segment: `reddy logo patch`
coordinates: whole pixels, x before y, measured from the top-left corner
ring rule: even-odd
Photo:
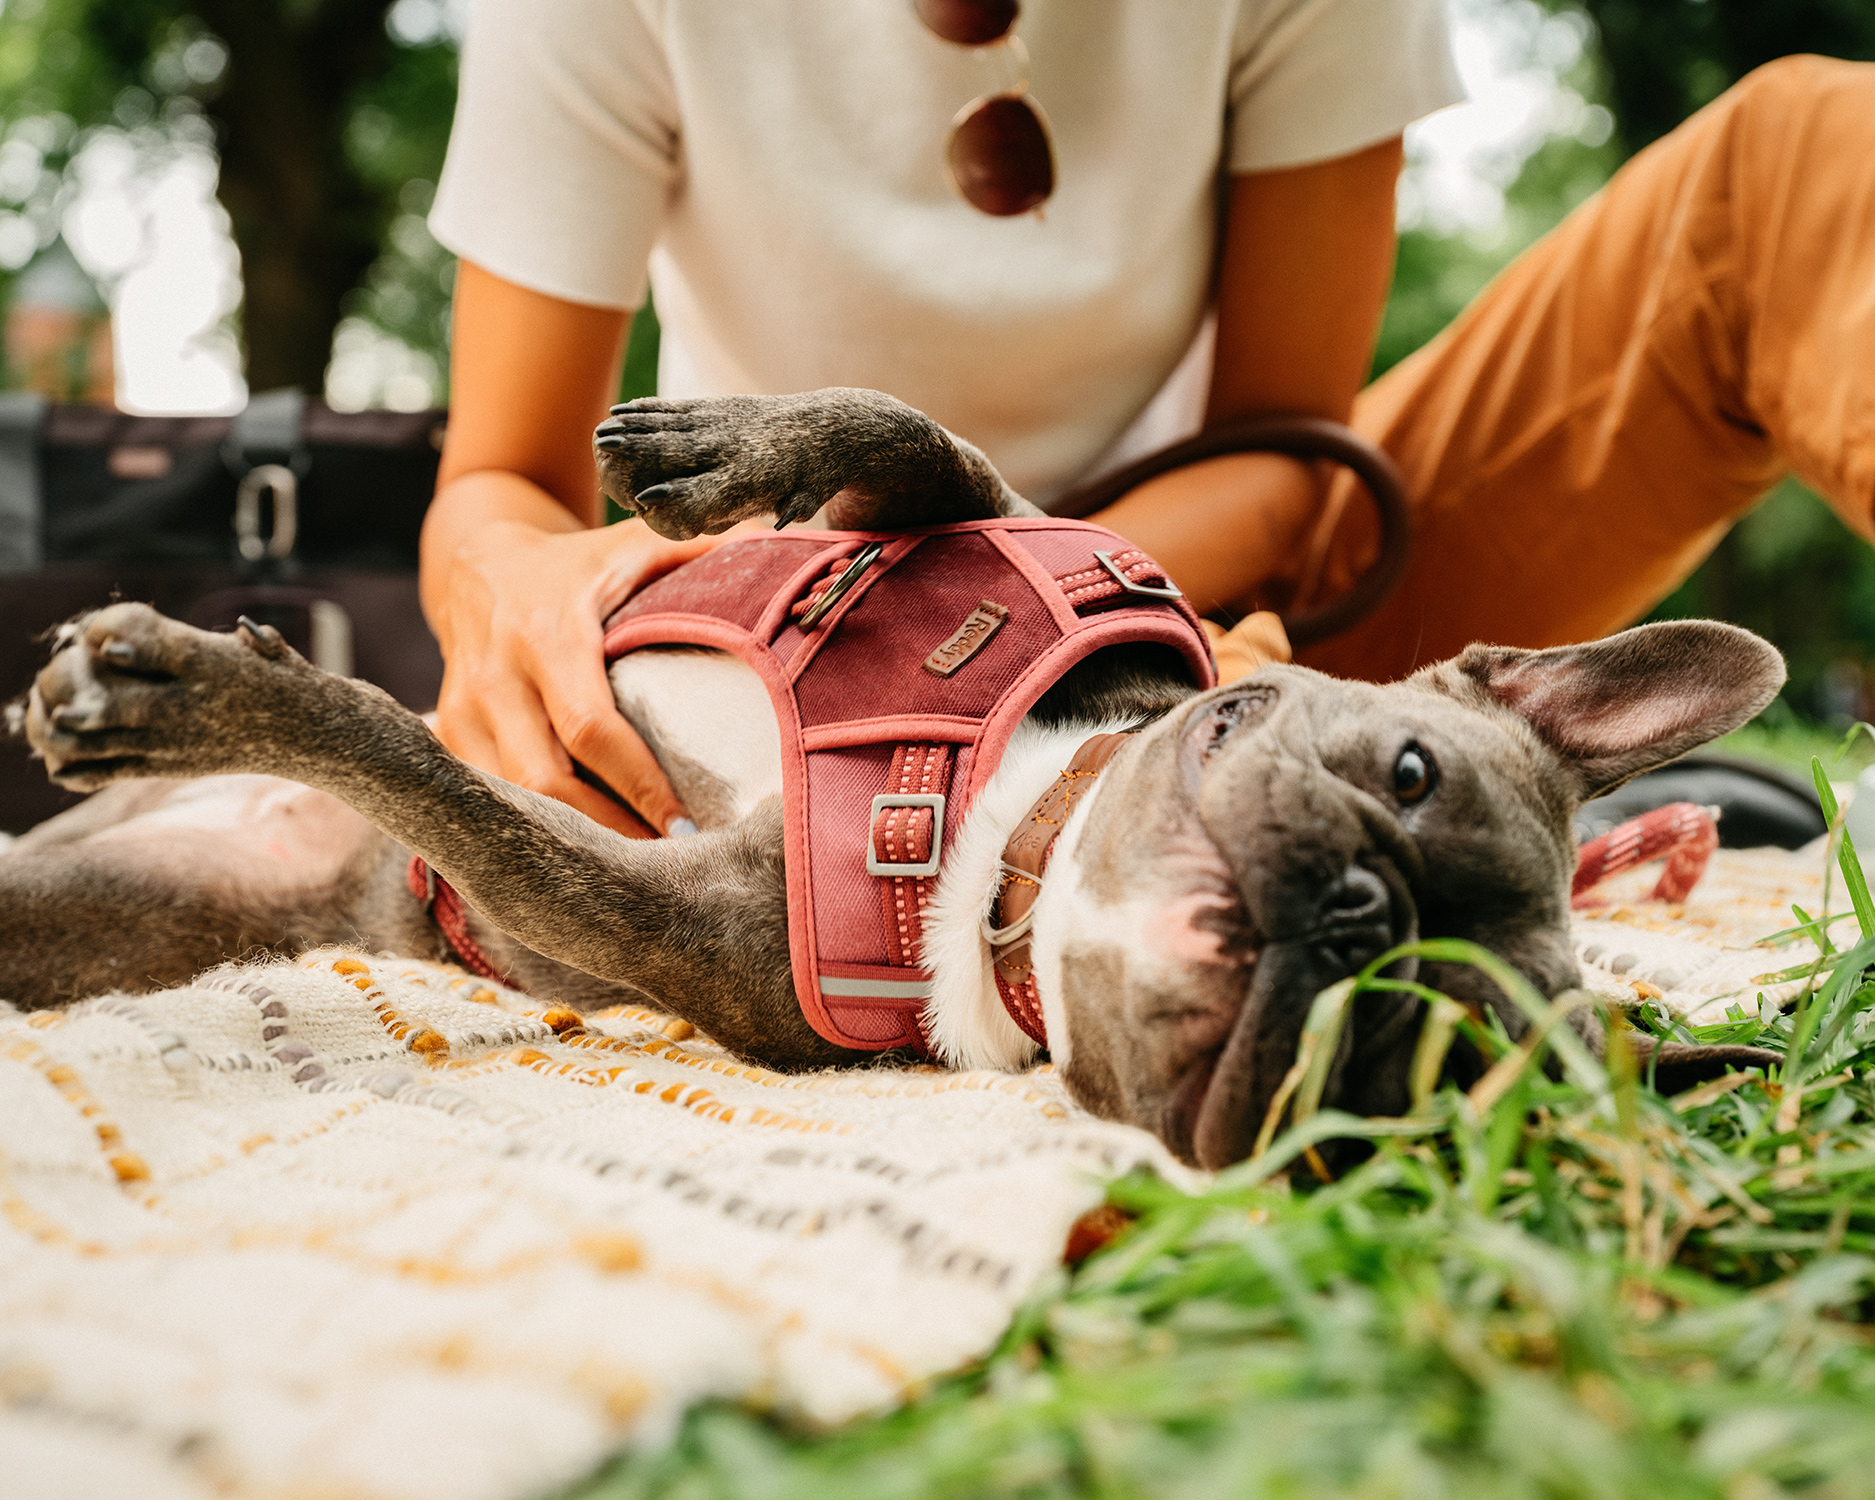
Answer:
[[[983,648],[1007,620],[1009,612],[1006,607],[984,598],[972,611],[953,635],[930,654],[923,664],[925,670],[935,676],[947,678],[952,675]]]

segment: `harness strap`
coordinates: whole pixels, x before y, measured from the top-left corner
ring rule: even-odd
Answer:
[[[1163,568],[1138,547],[1111,551],[1095,550],[1095,565],[1054,575],[1054,582],[1062,591],[1067,603],[1078,611],[1131,594],[1160,599],[1178,599],[1182,596]]]
[[[902,744],[895,750],[888,774],[887,791],[876,799],[870,834],[873,869],[906,870],[937,865],[941,849],[945,795],[948,790],[954,745],[940,743]],[[878,875],[891,965],[921,969],[922,918],[937,885],[937,875],[900,874]],[[922,806],[911,798],[930,799]]]
[[[992,910],[992,926],[986,933],[992,950],[994,979],[1003,1005],[1015,1024],[1038,1045],[1047,1046],[1044,1016],[1033,969],[1029,918],[1042,889],[1042,879],[1055,841],[1079,798],[1091,790],[1105,766],[1130,737],[1130,733],[1095,735],[1078,748],[1067,767],[1041,795],[1012,832],[1002,855],[1003,883]]]
[[[407,886],[411,893],[429,912],[447,943],[461,961],[463,967],[479,976],[513,988],[507,977],[497,970],[471,934],[465,905],[449,883],[430,869],[421,857],[413,856],[407,871]]]

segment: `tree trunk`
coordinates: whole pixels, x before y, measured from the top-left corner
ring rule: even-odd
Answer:
[[[222,88],[205,109],[216,126],[221,160],[218,197],[228,212],[242,261],[247,384],[253,392],[293,385],[315,395],[322,391],[334,332],[345,299],[377,257],[387,208],[350,167],[343,139],[356,90],[389,66],[391,46],[383,23],[389,0],[203,0],[196,8],[203,22],[229,45],[230,60]]]

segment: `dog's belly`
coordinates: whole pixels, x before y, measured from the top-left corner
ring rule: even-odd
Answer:
[[[617,705],[657,757],[693,820],[704,830],[732,825],[768,797],[782,794],[782,767],[778,726],[770,698],[757,673],[737,659],[723,652],[690,648],[648,648],[629,653],[613,664],[609,674]]]
[[[337,798],[293,782],[265,775],[226,775],[176,782],[154,798],[134,782],[123,785],[127,812],[120,822],[101,820],[104,808],[87,809],[97,823],[80,841],[87,850],[192,887],[237,886],[245,898],[297,891],[334,889],[364,851],[384,838],[366,819]],[[121,788],[113,787],[96,794],[97,799],[111,798]],[[42,830],[56,834],[56,819]],[[25,853],[34,845],[22,840]]]

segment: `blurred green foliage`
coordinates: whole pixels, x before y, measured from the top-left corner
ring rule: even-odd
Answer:
[[[1758,65],[1779,56],[1807,52],[1864,60],[1875,59],[1875,5],[1869,0],[1579,0],[1597,26],[1611,81],[1608,102],[1616,116],[1618,140],[1631,152],[1658,138]]]
[[[450,274],[422,223],[453,112],[456,54],[439,24],[427,37],[399,33],[393,0],[11,0],[0,13],[0,161],[12,150],[15,170],[0,179],[0,264],[18,264],[24,250],[50,242],[77,191],[73,168],[89,144],[108,133],[135,147],[151,172],[165,153],[187,146],[213,148],[220,160],[218,191],[241,253],[245,288],[242,322],[250,386],[321,388],[335,325],[345,312],[357,311],[418,348],[442,347]],[[20,152],[37,151],[34,173],[25,172]]]

